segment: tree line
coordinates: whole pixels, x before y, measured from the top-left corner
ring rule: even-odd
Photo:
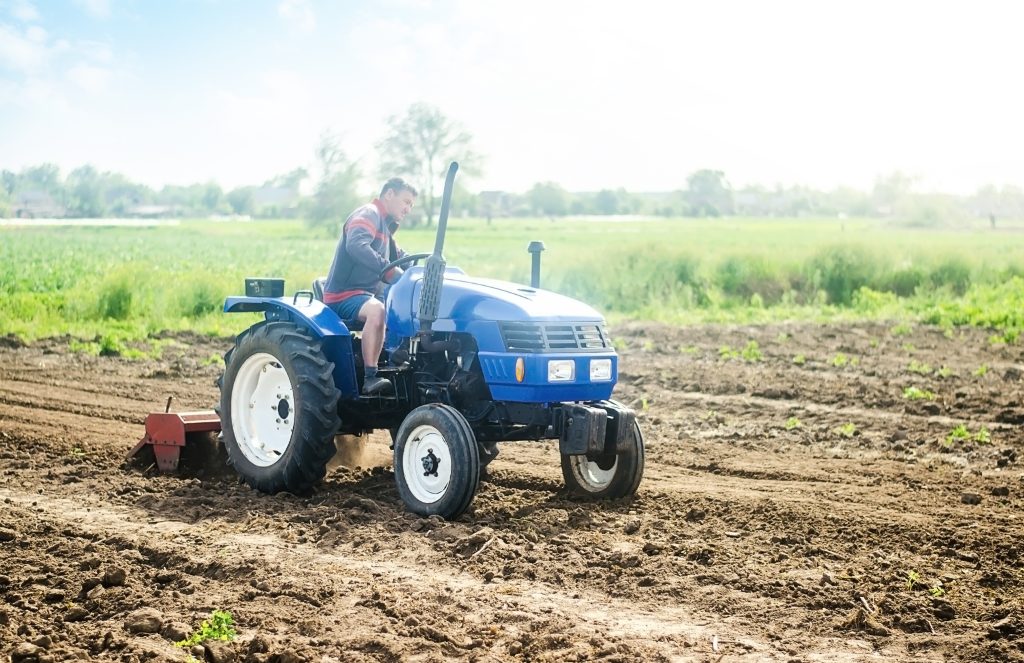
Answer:
[[[338,135],[327,132],[321,136],[310,163],[276,175],[262,183],[225,190],[214,181],[154,189],[119,173],[103,172],[91,165],[79,166],[64,176],[56,165],[48,163],[0,173],[0,217],[134,217],[238,215],[259,218],[301,217],[332,232],[349,212],[368,198],[360,182],[379,181],[398,173],[421,189],[417,217],[429,224],[437,214],[437,181],[451,159],[457,160],[468,179],[481,173],[483,159],[474,147],[472,135],[459,123],[429,104],[417,103],[386,121],[386,133],[377,143],[378,164],[374,173],[349,157]],[[488,217],[593,215],[636,215],[674,217],[761,216],[893,216],[914,224],[937,225],[966,217],[1003,218],[1024,218],[1024,188],[987,186],[968,196],[916,193],[913,179],[898,172],[878,178],[869,192],[843,187],[824,191],[803,186],[732,186],[722,170],[702,169],[685,176],[685,186],[670,192],[630,192],[622,188],[572,193],[556,182],[538,182],[525,192],[469,191],[461,177],[454,194],[454,213]]]

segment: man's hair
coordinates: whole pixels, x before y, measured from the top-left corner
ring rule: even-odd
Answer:
[[[411,185],[403,179],[399,177],[391,177],[383,186],[380,193],[380,197],[382,197],[390,190],[400,194],[404,189],[410,192],[416,197],[418,194],[417,190]]]

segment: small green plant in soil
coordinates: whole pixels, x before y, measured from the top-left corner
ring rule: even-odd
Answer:
[[[948,378],[954,375],[953,370],[947,366],[943,365],[935,373],[937,377],[944,379]]]
[[[991,436],[989,431],[984,426],[973,436],[976,443],[983,444],[987,444],[991,442]]]
[[[919,400],[928,400],[930,401],[935,400],[936,396],[934,392],[926,389],[921,389],[915,386],[905,387],[903,391],[903,398],[914,401]]]
[[[785,430],[792,430],[798,428],[802,425],[800,421],[797,417],[790,417],[785,423]]]
[[[856,434],[857,430],[856,426],[852,422],[848,422],[836,428],[835,431],[840,435],[844,437],[851,438]]]
[[[935,585],[937,586],[933,586],[929,589],[929,593],[934,597],[939,598],[945,595],[945,590],[941,586]]]
[[[233,627],[234,622],[230,611],[214,610],[208,619],[203,621],[199,629],[186,639],[175,643],[178,647],[190,647],[210,640],[231,641],[238,635]]]
[[[680,346],[680,353],[684,354],[693,355],[697,354],[699,352],[699,348],[695,345],[688,346]]]
[[[988,373],[989,367],[985,364],[980,365],[974,372],[973,370],[973,375],[977,377],[983,377]]]
[[[914,585],[920,581],[920,575],[916,571],[910,570],[912,571],[908,571],[907,576],[905,582],[905,586],[907,590],[913,590]]]
[[[964,442],[970,440],[971,436],[970,432],[965,424],[960,424],[953,428],[946,438],[946,445],[950,446],[957,442]]]
[[[846,366],[849,362],[849,358],[845,354],[840,352],[833,357],[831,361],[832,365],[838,368]]]
[[[909,335],[912,331],[912,326],[908,323],[904,322],[896,325],[892,327],[890,331],[893,336],[899,337]]]
[[[761,361],[763,357],[758,344],[755,340],[750,340],[741,352],[741,356],[744,361],[752,362]]]
[[[909,364],[907,370],[911,372],[923,375],[926,375],[931,373],[933,369],[928,363],[920,362],[915,359],[912,359]]]
[[[804,354],[799,354],[794,356],[792,362],[796,365],[803,366],[806,362],[806,358]]]

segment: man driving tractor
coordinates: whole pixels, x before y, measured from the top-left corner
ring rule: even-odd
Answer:
[[[384,184],[378,198],[356,209],[346,219],[324,288],[323,301],[344,320],[358,319],[364,323],[361,342],[364,371],[363,393],[369,395],[382,393],[393,387],[390,381],[377,375],[377,365],[384,341],[385,323],[385,308],[382,297],[385,283],[394,283],[402,274],[402,270],[396,267],[381,275],[382,268],[406,254],[395,243],[393,236],[401,222],[412,209],[417,193],[416,189],[399,177],[393,177]]]

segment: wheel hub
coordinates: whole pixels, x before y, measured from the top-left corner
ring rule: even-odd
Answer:
[[[421,460],[424,470],[424,476],[431,476],[438,477],[438,467],[440,463],[440,459],[434,454],[433,449],[428,448],[427,455],[422,458]]]

